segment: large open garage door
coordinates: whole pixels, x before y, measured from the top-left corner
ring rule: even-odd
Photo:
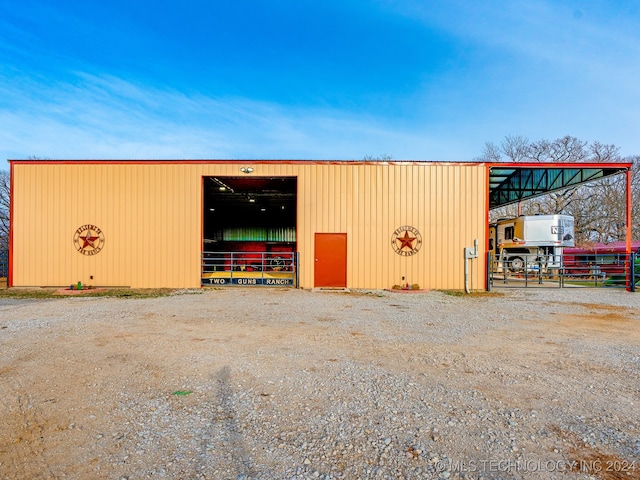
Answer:
[[[297,177],[241,177],[213,176],[203,178],[203,242],[201,280],[202,285],[285,286],[298,286],[298,264],[296,248]]]

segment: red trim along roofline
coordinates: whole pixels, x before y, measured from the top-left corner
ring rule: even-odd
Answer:
[[[167,164],[174,165],[185,164],[189,165],[198,164],[204,165],[211,164],[234,164],[238,165],[255,164],[316,165],[449,165],[472,166],[486,166],[486,162],[462,162],[407,160],[382,160],[378,161],[360,160],[319,160],[273,159],[269,160],[263,159],[199,159],[170,160],[116,159],[112,160],[98,159],[89,159],[73,160],[65,159],[43,160],[29,160],[11,159],[7,161],[12,165],[131,165],[150,165]]]
[[[211,164],[249,164],[322,165],[428,165],[485,166],[489,168],[501,167],[506,168],[553,168],[557,169],[574,168],[632,168],[632,162],[608,162],[586,163],[578,162],[570,163],[506,162],[489,163],[485,162],[466,162],[407,160],[382,160],[378,161],[360,160],[311,160],[289,159],[174,159],[167,160],[147,159],[85,159],[73,160],[67,159],[37,160],[9,159],[10,165],[118,165],[172,165],[184,164],[188,165],[198,164],[202,165]]]
[[[498,167],[511,168],[519,167],[522,168],[536,168],[547,169],[552,168],[556,169],[573,168],[617,168],[628,169],[632,167],[632,163],[628,162],[599,162],[585,163],[581,162],[559,163],[547,162],[543,163],[531,162],[497,162],[495,163],[487,163],[486,165],[490,168]]]

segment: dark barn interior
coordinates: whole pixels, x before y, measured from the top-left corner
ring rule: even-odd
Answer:
[[[296,236],[297,177],[220,177],[204,177],[203,206],[203,251],[285,252],[295,252]]]

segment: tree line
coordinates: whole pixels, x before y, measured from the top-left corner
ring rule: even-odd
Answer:
[[[10,177],[8,172],[0,170],[0,279],[3,278],[8,277],[8,258],[9,236],[9,212],[10,190]]]
[[[10,177],[8,172],[0,170],[0,263],[2,262],[2,258],[8,251],[9,229],[9,213],[10,191]]]

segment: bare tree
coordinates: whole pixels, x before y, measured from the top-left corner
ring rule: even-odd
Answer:
[[[527,138],[520,136],[507,136],[501,145],[501,149],[510,161],[515,162],[528,161],[530,156],[531,147]]]
[[[10,174],[6,171],[0,171],[0,256],[1,256],[8,251],[9,235],[10,189]]]
[[[10,176],[9,172],[0,169],[0,259],[8,253],[9,245],[10,204]],[[48,157],[29,156],[28,160],[48,160]]]
[[[389,161],[393,159],[392,155],[385,153],[376,156],[368,154],[364,156],[363,160],[366,161]]]
[[[494,163],[504,161],[502,155],[502,150],[495,144],[490,142],[486,142],[483,148],[482,154],[473,160],[483,162]]]
[[[533,142],[522,136],[507,136],[499,146],[488,141],[484,147],[481,155],[473,160],[484,162],[519,162],[546,163],[569,162],[606,162],[619,161],[619,149],[613,145],[607,145],[596,142],[589,144],[574,137],[567,136],[551,141],[544,139]]]

